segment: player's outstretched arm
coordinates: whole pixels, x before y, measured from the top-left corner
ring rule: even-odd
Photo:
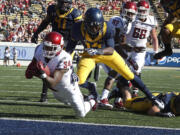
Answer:
[[[49,88],[55,89],[53,88],[61,81],[63,76],[66,71],[67,73],[67,70],[55,70],[53,77],[49,76],[47,76],[44,78],[43,79],[44,83],[45,81],[47,85]]]
[[[175,117],[175,115],[171,112],[165,112],[167,113],[161,112],[161,111],[158,106],[155,105],[151,107],[148,112],[148,115],[156,116],[165,117]]]
[[[36,31],[33,35],[31,39],[32,44],[33,43],[36,43],[37,45],[38,41],[38,34],[42,32],[48,25],[50,22],[50,17],[47,15],[46,17],[41,23]]]

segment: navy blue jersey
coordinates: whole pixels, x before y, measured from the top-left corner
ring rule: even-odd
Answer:
[[[56,5],[50,5],[47,10],[47,14],[50,18],[50,21],[52,25],[52,31],[55,31],[61,33],[66,40],[69,39],[70,35],[70,31],[72,27],[73,24],[79,20],[83,19],[82,18],[82,15],[80,10],[73,8],[72,8],[67,12],[63,14],[62,15],[58,9],[57,9]]]
[[[110,47],[114,48],[114,37],[115,31],[114,29],[110,27],[109,23],[104,22],[103,28],[102,29],[99,33],[95,39],[92,39],[87,32],[84,26],[84,22],[82,20],[81,22],[75,23],[72,28],[71,35],[71,40],[72,41],[68,42],[67,49],[66,51],[71,52],[73,51],[77,43],[77,41],[81,41],[82,45],[83,43],[84,48],[105,48]]]
[[[173,112],[175,115],[176,113],[174,101],[178,94],[179,93],[169,92],[164,94],[163,94],[160,96],[158,97],[164,102],[165,106],[165,108],[161,111],[164,112]]]

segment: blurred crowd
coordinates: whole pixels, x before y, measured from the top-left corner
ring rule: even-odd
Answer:
[[[41,22],[46,12],[48,6],[54,3],[54,1],[38,0],[0,0],[0,16],[2,16],[1,19],[2,17],[0,24],[0,41],[13,42],[31,42],[31,38],[33,33],[34,33]],[[75,0],[73,3],[73,6],[81,10],[83,14],[85,12],[86,8],[85,4],[80,2],[79,0]],[[42,40],[46,34],[47,33],[51,31],[51,26],[48,26],[46,30],[40,34],[39,35],[39,40]],[[33,8],[32,4],[37,4],[41,6],[41,12],[35,10],[38,10],[34,8]],[[25,17],[29,19],[25,21]],[[14,16],[13,18],[10,16]]]
[[[31,38],[33,33],[34,33],[44,17],[48,6],[55,3],[55,1],[53,0],[4,0],[0,0],[0,14],[1,18],[0,27],[0,41],[13,42],[31,42]],[[98,0],[100,1],[96,3],[96,7],[100,9],[103,13],[105,15],[114,15],[115,11],[118,11],[118,14],[121,10],[121,8],[125,2],[130,1],[128,0]],[[73,3],[73,7],[78,8],[84,14],[87,8],[85,4],[80,0],[74,0]],[[46,30],[40,34],[39,35],[39,40],[42,40],[47,33],[51,31],[51,26],[48,26]],[[33,5],[37,5],[40,6],[41,10],[40,11],[36,9]],[[161,8],[158,0],[156,3],[156,8]],[[133,1],[138,2],[138,0]],[[167,14],[165,14],[166,18]]]
[[[101,0],[99,0],[99,3],[96,3],[96,7],[100,9],[103,13],[105,15],[111,15],[109,14],[113,15],[115,11],[115,10],[120,11],[121,8],[120,8],[122,5],[124,1],[122,0],[108,0],[104,2]]]

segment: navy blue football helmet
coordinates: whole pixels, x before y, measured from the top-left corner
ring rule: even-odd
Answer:
[[[68,11],[72,8],[72,0],[57,0],[57,5],[59,9],[62,13],[64,13]]]
[[[103,29],[104,19],[102,12],[97,8],[89,8],[86,12],[84,18],[84,23],[85,29],[87,32],[92,38],[97,36],[99,32]]]

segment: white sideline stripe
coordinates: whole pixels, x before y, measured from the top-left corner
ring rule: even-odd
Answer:
[[[17,68],[19,69],[14,68],[10,69],[12,68],[8,69],[1,69],[1,71],[14,71],[25,70],[25,68]]]
[[[33,102],[28,101],[24,101],[20,100],[22,101],[12,100],[0,100],[0,102],[7,103],[12,103],[10,102],[17,103],[26,103],[37,104],[50,105],[66,105],[63,103],[59,102],[55,103],[43,102],[44,103],[40,102],[35,102],[31,101]]]
[[[23,91],[12,91],[4,90],[0,90],[0,93],[4,93],[2,92],[9,93],[15,93],[13,92],[20,93],[33,93],[37,94],[38,93],[42,93],[40,92],[35,92]]]
[[[77,122],[69,122],[59,121],[43,120],[37,120],[18,118],[9,118],[3,117],[5,118],[0,118],[0,120],[15,120],[22,121],[37,122],[43,122],[58,123],[71,124],[86,125],[100,126],[104,126],[117,127],[125,127],[140,128],[155,129],[159,129],[174,130],[180,130],[180,128],[168,128],[160,127],[144,126],[139,126],[123,125],[107,124],[99,124],[93,123]]]
[[[21,80],[23,81],[17,81],[21,83],[22,82],[30,83],[29,80],[25,81]],[[31,83],[35,83],[39,84],[39,81],[35,80],[37,81],[31,81]],[[12,81],[13,80],[9,81],[8,82],[8,83],[12,83],[17,82],[16,80]],[[5,78],[1,79],[0,80],[5,80],[3,79]],[[22,85],[21,84],[21,86],[22,86]],[[32,85],[31,84],[31,86],[32,86]]]
[[[23,87],[21,86],[25,87],[24,86],[26,87],[35,88],[43,87],[41,85],[35,86],[37,85],[12,85],[7,87],[12,87],[16,86],[14,87],[19,86]],[[0,86],[2,86],[6,85],[7,86],[7,84],[0,84]],[[40,87],[38,87],[38,86],[39,86]]]

